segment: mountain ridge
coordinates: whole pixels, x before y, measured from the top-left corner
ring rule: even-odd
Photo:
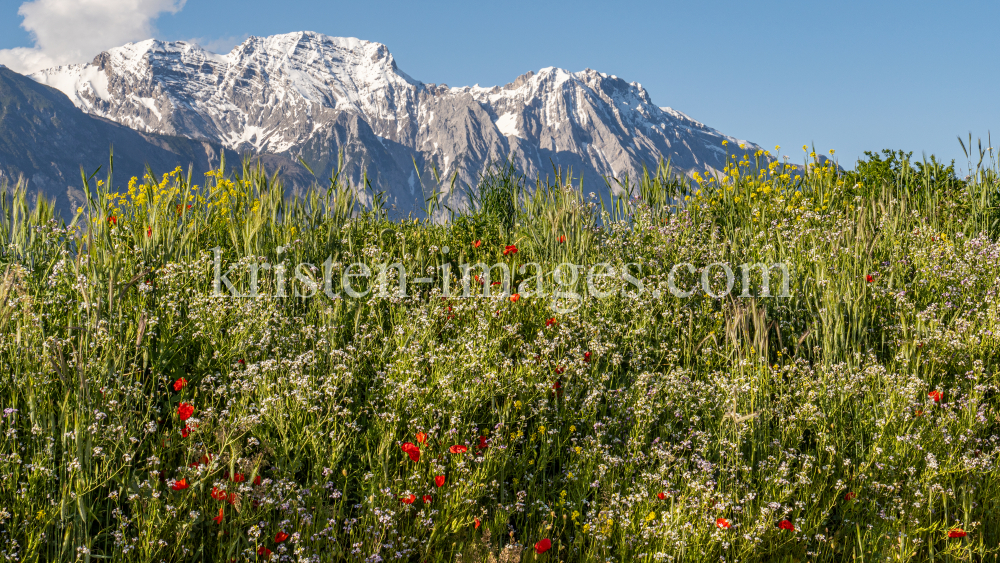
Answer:
[[[402,210],[418,208],[439,186],[433,185],[434,170],[472,186],[488,164],[507,159],[529,177],[548,174],[554,166],[583,177],[585,189],[604,192],[606,178],[637,177],[645,166],[655,167],[662,156],[683,173],[722,169],[727,156],[760,150],[760,146],[722,133],[668,107],[656,106],[641,84],[589,69],[573,73],[553,66],[528,72],[501,86],[448,86],[420,82],[399,69],[389,49],[384,44],[353,38],[332,37],[313,32],[298,32],[249,38],[227,54],[212,53],[193,44],[152,39],[107,50],[88,63],[43,70],[29,77],[63,91],[79,109],[140,131],[216,142],[235,152],[279,155],[293,161],[306,160],[321,178],[330,173],[341,150],[347,155],[348,177],[357,182],[366,176],[387,193],[391,204]],[[729,151],[722,148],[722,141],[730,141]]]

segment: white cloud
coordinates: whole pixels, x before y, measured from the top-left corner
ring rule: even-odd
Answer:
[[[35,46],[0,50],[0,62],[17,72],[28,73],[58,65],[87,62],[102,51],[128,42],[151,38],[154,32],[153,21],[163,12],[175,13],[182,9],[187,0],[33,0],[22,4],[17,13],[23,18],[22,27],[31,33]]]

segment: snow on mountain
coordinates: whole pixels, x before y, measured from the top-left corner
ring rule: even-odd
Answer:
[[[509,157],[528,176],[551,173],[553,164],[584,178],[585,185],[597,190],[604,186],[603,176],[638,175],[645,164],[654,168],[662,154],[677,169],[688,172],[722,168],[727,154],[720,144],[725,140],[750,152],[760,147],[725,135],[670,108],[655,106],[641,85],[591,70],[571,72],[552,67],[529,73],[504,86],[451,88],[418,82],[400,70],[385,45],[353,38],[335,38],[309,31],[266,37],[252,37],[225,55],[213,54],[191,43],[149,40],[109,49],[87,64],[53,68],[30,75],[35,80],[63,91],[78,108],[141,131],[215,141],[240,152],[271,153],[307,161],[322,179],[336,163],[338,151],[345,151],[355,181],[365,174],[389,193],[390,201],[405,210],[419,206],[426,195],[432,166],[446,176],[457,172],[461,180],[472,185],[487,163]],[[415,193],[414,162],[422,180],[421,194]]]

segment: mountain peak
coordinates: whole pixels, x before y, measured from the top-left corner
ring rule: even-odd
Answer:
[[[141,131],[215,141],[233,150],[305,158],[322,175],[328,174],[342,149],[358,174],[365,169],[400,200],[424,201],[424,194],[415,193],[420,180],[413,175],[415,162],[422,179],[457,173],[462,181],[475,184],[478,173],[490,162],[509,158],[527,175],[546,174],[553,164],[571,169],[600,191],[604,176],[634,175],[668,157],[676,168],[687,172],[723,168],[728,153],[720,148],[722,140],[737,141],[670,108],[656,106],[642,85],[588,68],[575,73],[555,66],[527,72],[504,86],[451,87],[420,82],[400,71],[387,45],[351,37],[334,37],[306,30],[278,35],[248,38],[226,54],[214,54],[192,43],[149,40],[131,43],[103,52],[90,63],[41,71],[30,77],[63,91],[81,109]]]
[[[301,49],[319,51],[335,50],[340,51],[353,51],[370,47],[386,49],[384,45],[351,37],[337,37],[309,31],[300,31],[269,36],[252,36],[248,38],[240,45],[234,48],[234,52],[242,49],[253,50],[263,50],[273,55],[293,55],[295,51]]]

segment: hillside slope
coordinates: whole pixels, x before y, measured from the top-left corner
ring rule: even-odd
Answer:
[[[139,132],[114,122],[82,112],[62,93],[0,66],[0,180],[12,184],[20,177],[27,179],[33,194],[40,194],[55,201],[59,211],[68,216],[84,202],[80,166],[89,174],[103,165],[99,177],[103,178],[113,148],[116,182],[126,183],[131,176],[142,176],[147,164],[157,173],[193,164],[196,173],[201,174],[217,165],[224,149],[230,162],[237,162],[237,153],[209,141]]]

